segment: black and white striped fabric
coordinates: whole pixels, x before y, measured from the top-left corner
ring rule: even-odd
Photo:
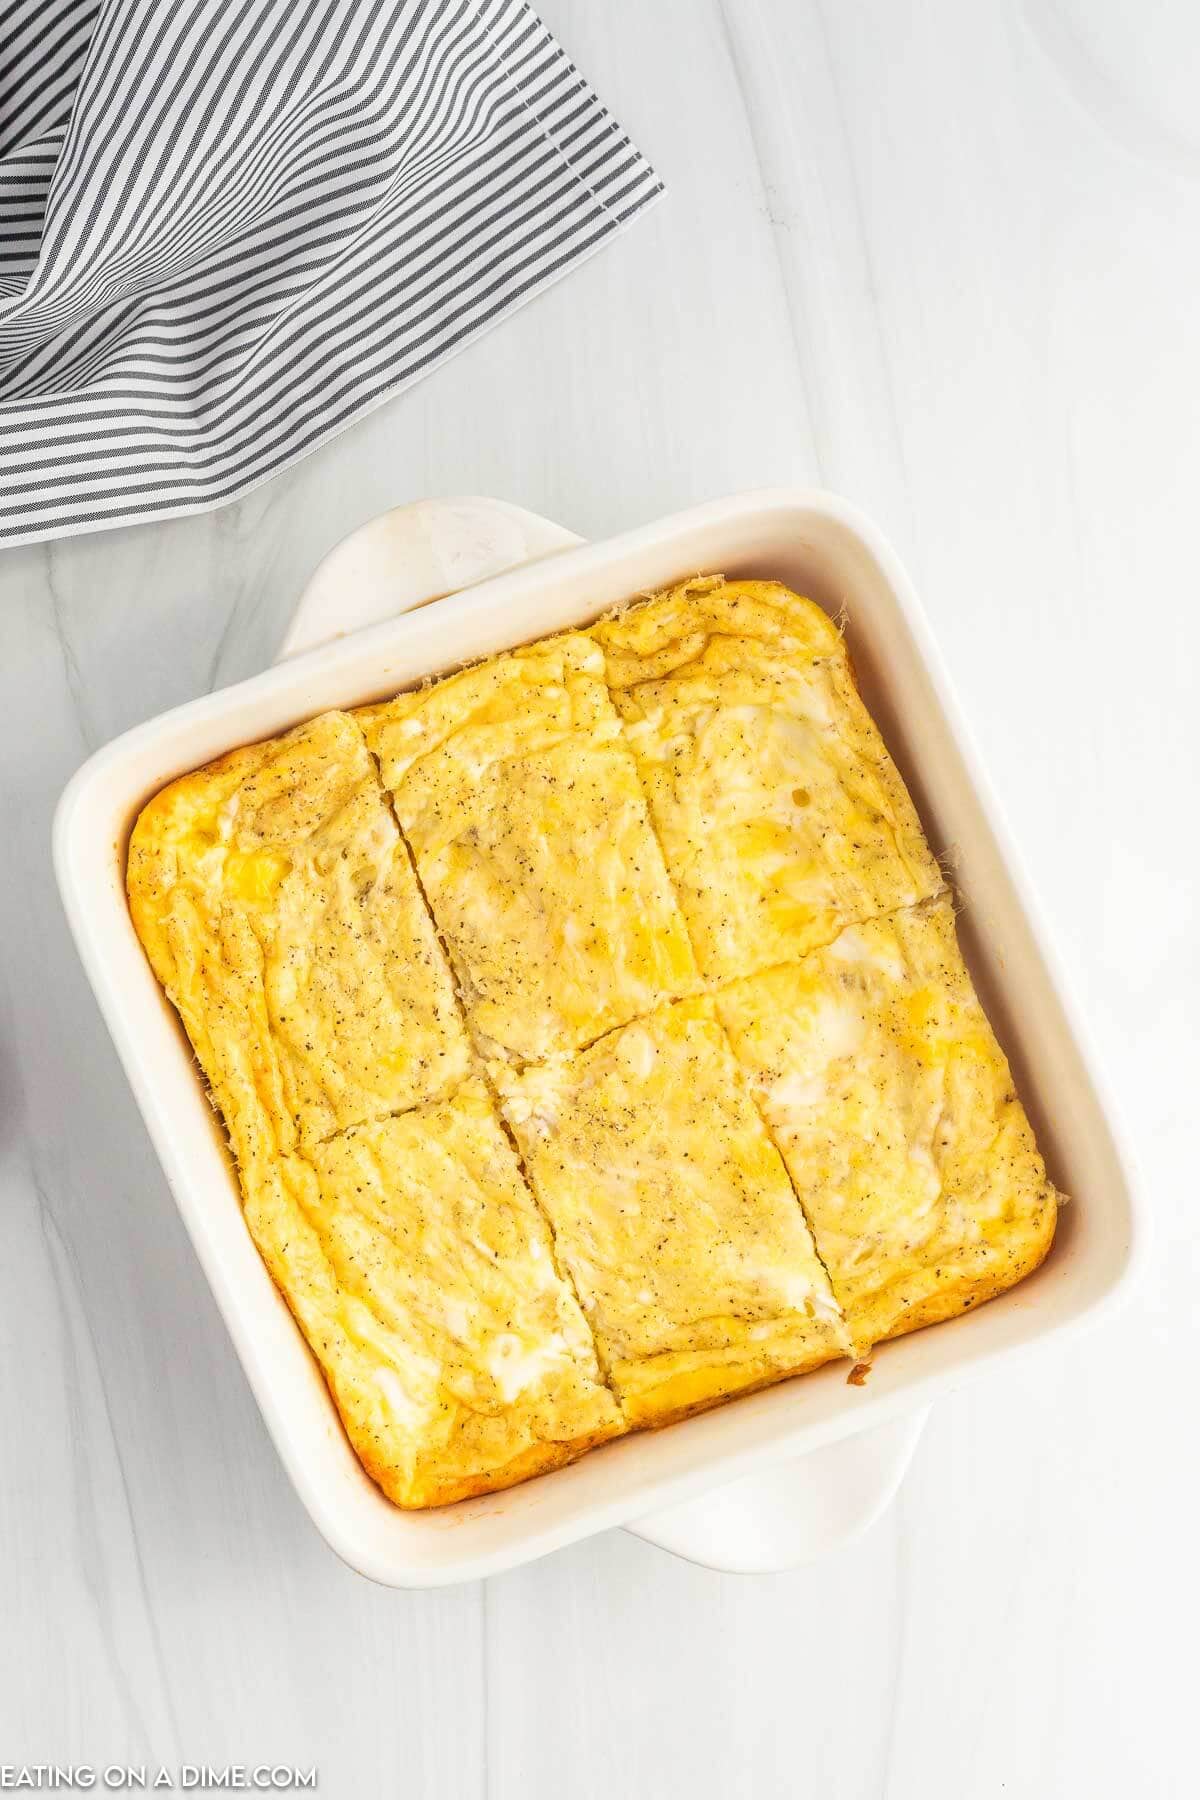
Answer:
[[[524,0],[0,0],[0,545],[200,510],[243,494],[415,379],[602,244],[660,191],[655,175]]]

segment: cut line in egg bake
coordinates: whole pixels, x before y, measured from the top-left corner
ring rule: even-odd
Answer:
[[[279,1150],[307,1149],[340,1129],[447,1093],[468,1072],[469,1052],[451,977],[372,759],[354,722],[330,712],[278,740],[239,750],[169,785],[142,811],[130,842],[127,882],[133,920],[153,968],[181,1016],[227,1124],[257,1100]]]
[[[696,985],[689,940],[650,823],[636,769],[604,683],[604,658],[587,636],[568,634],[492,660],[364,713],[362,723],[412,850],[425,894],[454,964],[469,1023],[482,1050],[526,1063],[569,1051]]]
[[[175,780],[145,807],[131,837],[127,876],[131,915],[152,967],[181,1016],[229,1138],[250,1233],[313,1351],[362,1464],[398,1506],[427,1507],[512,1485],[625,1432],[666,1422],[978,1305],[1031,1272],[1051,1244],[1057,1199],[957,946],[951,904],[903,783],[858,695],[842,636],[821,609],[777,584],[701,577],[580,630],[513,651],[356,713],[332,713]]]
[[[613,1032],[574,1059],[515,1074],[498,1070],[502,1104],[516,1135],[532,1186],[550,1218],[563,1265],[571,1276],[596,1336],[601,1361],[631,1424],[661,1424],[748,1387],[815,1367],[850,1350],[842,1319],[782,1162],[742,1082],[709,998],[684,1001]]]
[[[453,1097],[384,1121],[357,1126],[320,1146],[310,1161],[287,1158],[277,1185],[269,1169],[249,1185],[248,1216],[258,1243],[318,1352],[354,1446],[368,1471],[395,1502],[409,1507],[440,1504],[495,1489],[560,1465],[625,1428],[620,1410],[600,1376],[593,1341],[573,1292],[556,1270],[551,1233],[528,1191],[483,1081],[470,1077]]]

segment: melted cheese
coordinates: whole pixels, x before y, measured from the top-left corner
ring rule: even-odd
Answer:
[[[735,978],[830,942],[846,925],[929,897],[942,885],[906,790],[855,688],[842,638],[822,610],[775,583],[698,578],[596,627],[593,635],[605,653],[608,680],[645,784],[652,813],[703,974],[717,981]]]
[[[258,1129],[261,1115],[278,1150],[306,1150],[340,1128],[447,1093],[467,1072],[469,1053],[448,970],[361,733],[346,715],[326,714],[281,740],[243,750],[171,785],[142,812],[131,840],[127,883],[134,920],[153,967],[181,1015],[230,1129],[242,1115]]]
[[[631,1423],[660,1423],[741,1390],[808,1369],[846,1352],[847,1341],[838,1310],[780,1158],[739,1078],[709,1001],[691,999],[614,1032],[585,1052],[550,1069],[517,1073],[501,1066],[496,1077],[532,1183],[554,1227],[558,1254],[575,1283],[610,1379]]]
[[[875,1342],[955,1315],[1012,1285],[1034,1269],[1050,1247],[1057,1204],[1005,1060],[976,996],[958,950],[950,902],[944,900],[850,929],[824,950],[723,989],[716,1006],[787,1163],[860,1352]]]
[[[569,635],[494,660],[365,714],[365,727],[413,851],[424,890],[454,962],[470,1024],[480,1045],[497,1055],[530,1062],[570,1050],[695,985],[689,941],[649,822],[638,778],[603,683],[603,658],[583,636]]]

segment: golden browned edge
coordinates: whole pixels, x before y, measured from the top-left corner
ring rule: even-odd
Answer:
[[[160,982],[166,983],[148,943],[148,936],[158,945],[161,938],[157,920],[151,908],[151,897],[161,894],[161,850],[158,844],[144,842],[160,820],[165,821],[188,794],[242,768],[250,770],[287,732],[232,749],[216,759],[167,782],[141,808],[129,837],[126,853],[126,895],[137,934]]]
[[[793,1367],[763,1367],[763,1372],[751,1380],[690,1402],[649,1419],[630,1422],[630,1432],[658,1430],[712,1410],[742,1398],[806,1375],[831,1362],[847,1360],[847,1352],[832,1348],[826,1353],[816,1353]]]
[[[492,1470],[454,1482],[431,1483],[418,1499],[402,1499],[392,1492],[385,1473],[371,1466],[374,1459],[352,1445],[359,1460],[390,1502],[405,1511],[425,1511],[510,1488],[540,1475],[568,1465],[593,1449],[624,1434],[614,1431],[591,1433],[572,1440],[547,1441],[530,1446],[516,1457]]]
[[[1059,1208],[1063,1198],[1047,1176],[1045,1185],[1046,1201],[1042,1216],[1044,1227],[1040,1236],[1023,1247],[1023,1254],[1013,1255],[1009,1266],[994,1272],[993,1279],[964,1281],[937,1290],[918,1305],[905,1311],[901,1319],[868,1346],[857,1346],[854,1364],[847,1378],[849,1385],[864,1386],[869,1378],[875,1350],[879,1345],[961,1317],[1016,1287],[1037,1271],[1048,1255],[1056,1234]]]
[[[947,1321],[988,1302],[1018,1285],[1039,1268],[1051,1249],[1057,1228],[1058,1212],[1061,1197],[1047,1174],[1044,1187],[1045,1203],[1038,1221],[1042,1227],[1040,1234],[1012,1252],[1005,1266],[994,1271],[990,1279],[965,1280],[937,1290],[918,1305],[904,1313],[903,1318],[877,1342],[893,1341],[918,1330]]]
[[[401,1510],[422,1511],[506,1489],[566,1465],[600,1445],[624,1434],[618,1431],[590,1433],[576,1439],[532,1445],[508,1463],[469,1479],[432,1485],[420,1501],[400,1499],[391,1491],[386,1468],[368,1447],[359,1448],[351,1436],[329,1381],[309,1345],[285,1288],[264,1256],[272,1281],[292,1315],[329,1392],[343,1432],[361,1466],[389,1500]],[[153,867],[159,860],[139,845],[138,838],[195,785],[232,773],[242,763],[248,768],[283,737],[311,722],[309,717],[270,738],[232,749],[216,759],[166,783],[141,809],[131,834],[127,854],[126,891],[136,932],[157,978],[166,985],[149,939],[158,947],[161,937],[147,894],[133,876],[135,850]],[[1019,1284],[1041,1266],[1056,1236],[1058,1194],[1047,1177],[1046,1228],[1041,1238],[990,1281],[971,1283],[970,1300],[963,1300],[963,1283],[928,1296],[879,1342],[889,1341],[958,1316]],[[762,1377],[737,1388],[692,1402],[651,1422],[627,1422],[627,1432],[661,1429],[803,1375],[842,1357],[835,1352],[814,1358],[793,1369],[764,1371]],[[549,643],[562,636],[585,634],[603,621],[651,603],[663,593],[697,579],[725,580],[725,576],[694,574],[656,590],[640,590],[630,601],[610,607],[589,624],[525,640],[530,644]],[[826,614],[841,640],[849,681],[865,709],[843,620]],[[397,693],[435,684],[459,671],[493,659],[489,655],[466,661]],[[343,710],[362,728],[364,722],[391,702],[379,700]],[[847,1381],[859,1386],[870,1363],[870,1351],[854,1364]],[[244,1202],[240,1165],[224,1132],[225,1146]],[[598,1359],[602,1377],[624,1415],[624,1410]],[[521,1174],[536,1202],[536,1195],[518,1152]],[[886,742],[899,780],[907,791],[907,783]],[[144,883],[151,894],[159,889],[153,877]],[[762,1123],[773,1145],[776,1140],[765,1118]],[[806,1214],[805,1220],[816,1251],[816,1240]],[[793,1191],[803,1213],[803,1202],[793,1183]]]

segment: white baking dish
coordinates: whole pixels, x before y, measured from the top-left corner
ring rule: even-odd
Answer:
[[[497,503],[443,503],[390,515],[350,540],[324,564],[302,603],[281,664],[254,679],[195,701],[131,731],[92,757],[64,792],[55,823],[55,858],[61,890],[78,947],[183,1216],[282,1458],[320,1531],[351,1566],[386,1584],[428,1587],[506,1569],[608,1526],[637,1522],[644,1535],[723,1566],[760,1567],[782,1560],[769,1544],[736,1545],[738,1527],[767,1533],[780,1488],[747,1486],[745,1478],[815,1450],[830,1480],[860,1484],[857,1518],[867,1517],[896,1479],[915,1437],[914,1412],[974,1370],[1099,1315],[1130,1285],[1141,1216],[1106,1096],[1041,927],[1025,878],[969,744],[909,581],[879,535],[844,502],[813,492],[770,491],[714,502],[602,543],[575,547],[571,535]],[[632,1436],[513,1490],[434,1512],[406,1514],[391,1506],[357,1464],[316,1366],[245,1230],[235,1181],[184,1034],[144,960],[123,896],[126,836],[143,802],[167,781],[235,746],[275,734],[326,708],[359,705],[462,662],[593,618],[619,600],[700,570],[779,577],[844,618],[863,694],[909,784],[936,853],[950,854],[961,899],[963,945],[1058,1186],[1070,1196],[1051,1255],[1035,1277],[976,1313],[882,1347],[866,1387],[848,1386],[845,1365],[830,1367],[659,1432]],[[501,564],[524,565],[381,624],[368,621]],[[872,1428],[875,1456],[828,1447]],[[338,619],[348,634],[299,655],[298,647],[334,630]],[[696,1508],[697,1497],[721,1487],[716,1507]]]

